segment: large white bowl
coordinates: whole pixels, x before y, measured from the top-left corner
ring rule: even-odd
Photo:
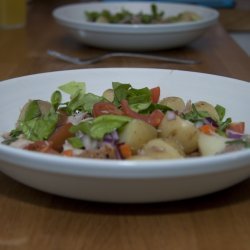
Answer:
[[[1,144],[0,149],[0,170],[7,175],[27,185],[50,193],[68,197],[97,201],[118,202],[154,202],[175,200],[199,196],[220,190],[233,185],[249,177],[250,173],[250,149],[215,156],[178,160],[139,161],[103,160],[70,158],[26,151],[21,149],[17,149]],[[0,111],[1,117],[0,134],[13,129],[21,108],[28,99],[42,99],[49,100],[51,94],[58,86],[71,80],[80,81],[85,81],[87,85],[87,91],[99,94],[104,90],[111,87],[112,80],[126,83],[131,83],[135,88],[160,86],[163,96],[179,96],[186,100],[196,101],[201,100],[208,101],[215,105],[219,104],[227,108],[227,116],[236,121],[245,121],[247,126],[247,132],[250,132],[249,100],[250,84],[242,81],[213,75],[173,70],[133,68],[107,68],[103,69],[87,69],[53,72],[27,76],[4,81],[0,83]]]
[[[53,11],[53,15],[57,22],[69,29],[76,38],[88,45],[107,49],[118,50],[136,50],[140,51],[166,49],[183,46],[196,39],[206,32],[209,27],[216,23],[219,15],[215,9],[195,5],[185,4],[157,3],[159,10],[163,10],[166,16],[172,16],[184,11],[193,11],[200,15],[202,19],[197,21],[167,24],[142,24],[138,25],[126,24],[108,24],[88,22],[84,14],[85,11],[100,11],[104,9],[107,9],[115,13],[123,8],[135,13],[142,11],[145,13],[150,13],[150,8],[151,2],[125,2],[109,3],[86,3],[72,4],[59,7]]]

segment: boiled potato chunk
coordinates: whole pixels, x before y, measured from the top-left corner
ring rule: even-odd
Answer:
[[[214,106],[207,102],[203,101],[199,101],[194,104],[196,109],[197,109],[198,112],[204,111],[208,113],[211,118],[216,121],[220,120],[219,119],[219,116]]]
[[[125,125],[123,129],[120,133],[120,142],[124,142],[130,145],[132,149],[133,150],[137,150],[150,140],[151,140],[157,137],[157,130],[152,126],[142,120],[134,119]]]
[[[99,16],[96,20],[97,23],[109,23],[108,17],[107,19],[106,17],[101,15],[102,16]]]
[[[178,97],[174,97],[175,96],[171,97],[167,97],[161,100],[160,103],[162,105],[168,106],[169,107],[175,111],[182,112],[185,108],[185,104],[182,98]]]
[[[151,140],[143,146],[142,150],[142,154],[146,156],[150,157],[154,159],[172,159],[183,158],[184,156],[184,152],[183,152],[181,147],[177,147],[179,146],[172,140],[160,138],[156,138],[156,139]]]
[[[204,133],[200,132],[198,138],[198,144],[199,150],[202,156],[214,155],[221,152],[225,149],[226,145],[226,141],[228,141],[228,139],[224,137],[220,136],[216,134],[212,135],[208,135]]]
[[[198,146],[198,130],[194,125],[194,124],[187,120],[182,119],[178,116],[176,116],[176,118],[172,120],[168,120],[166,116],[165,116],[159,126],[159,129],[160,137],[167,138],[171,138],[175,140],[181,144],[183,148],[185,153],[188,154],[193,152],[197,150]]]

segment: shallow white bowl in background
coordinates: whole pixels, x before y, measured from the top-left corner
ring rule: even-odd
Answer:
[[[103,9],[107,9],[114,13],[121,10],[123,8],[135,13],[141,12],[150,13],[150,8],[151,2],[106,2],[102,3],[85,3],[71,4],[59,7],[53,11],[53,15],[56,21],[71,31],[75,37],[87,45],[108,49],[117,50],[131,50],[141,51],[165,49],[173,48],[183,46],[191,42],[199,37],[207,31],[207,29],[217,22],[219,14],[217,10],[211,8],[187,4],[157,3],[159,11],[164,11],[166,16],[172,16],[184,11],[192,11],[198,14],[202,17],[201,19],[193,22],[186,22],[167,24],[141,24],[137,25],[127,24],[113,24],[95,23],[87,21],[84,12],[87,11],[102,11]]]
[[[0,144],[0,170],[7,175],[20,182],[43,191],[67,197],[94,201],[117,202],[155,202],[176,200],[199,196],[221,190],[247,179],[250,174],[250,149],[215,156],[178,160],[138,161],[104,160],[70,158],[26,151]],[[40,99],[49,100],[51,94],[60,85],[72,80],[86,82],[88,92],[100,94],[106,89],[111,87],[112,80],[124,83],[130,83],[136,88],[161,86],[161,97],[170,96],[179,96],[186,100],[196,101],[201,100],[207,101],[215,105],[219,104],[227,108],[227,116],[236,121],[245,121],[247,132],[250,133],[249,101],[250,83],[242,81],[214,75],[174,70],[139,68],[105,68],[101,69],[85,69],[53,72],[26,76],[0,82],[0,109],[1,117],[0,130],[1,134],[14,128],[18,116],[21,108],[29,99]]]

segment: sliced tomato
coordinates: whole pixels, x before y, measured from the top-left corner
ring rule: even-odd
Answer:
[[[245,130],[245,123],[243,122],[237,122],[239,123],[234,122],[234,123],[229,124],[228,129],[229,129],[235,132],[243,134]]]
[[[57,126],[58,127],[65,125],[67,122],[68,116],[66,112],[62,110],[59,110],[59,117],[58,121]]]
[[[121,102],[121,106],[124,113],[126,115],[133,118],[142,120],[146,122],[155,127],[157,127],[160,123],[164,116],[164,114],[159,110],[155,110],[150,114],[139,114],[136,112],[130,109],[129,105],[127,100],[122,100]]]
[[[149,116],[147,120],[147,122],[151,125],[155,127],[158,127],[159,126],[161,122],[164,117],[164,113],[158,109],[157,109],[153,111]]]
[[[151,99],[152,103],[156,103],[155,104],[159,102],[160,94],[160,87],[155,87],[150,89],[151,93]]]
[[[133,118],[142,120],[146,121],[148,117],[148,115],[146,115],[140,114],[136,112],[131,109],[130,108],[128,104],[128,101],[124,99],[124,100],[121,101],[121,106],[122,110],[124,113],[126,115]]]
[[[70,131],[70,129],[72,125],[71,123],[67,123],[57,128],[54,132],[50,137],[48,140],[51,144],[51,147],[55,150],[59,152],[63,151],[62,150],[62,147],[66,139],[73,136],[73,135]]]
[[[26,146],[25,149],[32,151],[41,152],[43,153],[58,154],[58,152],[52,148],[52,146],[50,142],[42,141],[37,141],[35,142],[34,142]]]
[[[125,114],[112,103],[106,102],[99,102],[94,104],[92,113],[94,117],[98,117],[98,116],[110,114],[117,115],[121,115]]]

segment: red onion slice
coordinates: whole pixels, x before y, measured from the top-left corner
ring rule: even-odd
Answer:
[[[229,129],[227,129],[226,132],[227,137],[230,138],[234,139],[238,139],[242,138],[243,134],[241,133],[239,133]]]
[[[167,120],[172,121],[170,120],[175,120],[176,119],[176,115],[174,111],[167,111],[166,116]]]

